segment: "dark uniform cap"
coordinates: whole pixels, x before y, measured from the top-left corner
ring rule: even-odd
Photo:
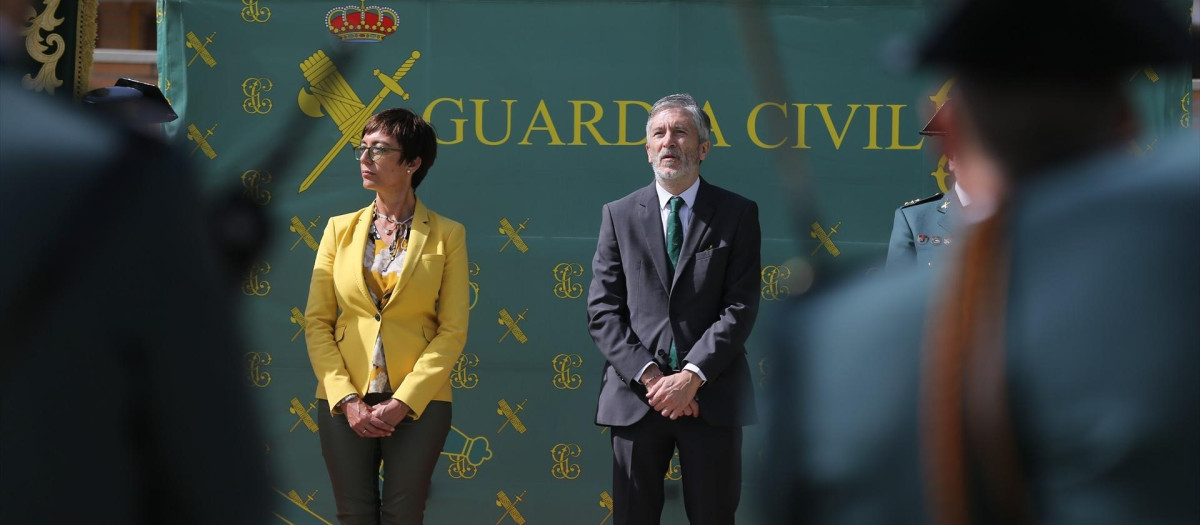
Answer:
[[[113,87],[100,88],[87,92],[82,99],[83,106],[123,119],[134,124],[151,124],[175,121],[178,117],[159,88],[153,85],[124,78],[120,78]]]
[[[968,75],[1002,78],[1084,79],[1117,76],[1131,69],[1152,65],[1186,62],[1189,58],[1188,22],[1185,16],[1172,17],[1158,0],[965,0],[924,38],[919,50],[919,63],[925,66],[939,66]]]
[[[951,115],[953,110],[951,101],[947,100],[940,108],[938,108],[923,129],[919,131],[919,134],[925,136],[934,136],[938,137],[950,134],[952,116]]]

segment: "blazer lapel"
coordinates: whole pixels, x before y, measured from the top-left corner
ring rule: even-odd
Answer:
[[[365,281],[364,268],[362,262],[365,255],[366,244],[369,234],[374,208],[373,203],[365,209],[361,211],[355,224],[350,245],[350,252],[347,265],[353,273],[353,279],[364,299],[370,304],[375,305]]]
[[[684,240],[679,259],[671,286],[673,288],[684,268],[693,257],[701,240],[708,231],[714,208],[709,201],[709,191],[707,191],[707,183],[701,180],[691,212],[690,222],[686,229]]]
[[[415,206],[408,243],[399,278],[394,290],[385,307],[391,304],[399,296],[406,285],[411,279],[418,263],[430,232],[429,217],[429,211],[418,198]]]
[[[660,208],[656,191],[653,182],[646,190],[647,195],[641,202],[642,209],[637,220],[641,223],[648,253],[664,290],[669,290],[668,281],[668,263],[666,255],[666,245]]]

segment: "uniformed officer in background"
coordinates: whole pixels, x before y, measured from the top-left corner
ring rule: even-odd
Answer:
[[[913,267],[932,268],[939,266],[937,260],[950,251],[957,232],[963,225],[981,220],[993,211],[1002,191],[994,162],[978,150],[966,166],[957,153],[964,146],[953,131],[953,116],[954,102],[951,98],[940,107],[919,134],[940,139],[948,170],[956,177],[948,193],[938,193],[929,197],[908,201],[896,211],[887,254],[887,268],[891,270]]]
[[[996,211],[955,238],[943,272],[936,277],[922,268],[892,272],[802,299],[776,325],[783,328],[771,359],[775,373],[791,380],[771,383],[768,437],[773,460],[764,482],[766,502],[780,521],[851,524],[902,523],[1198,523],[1200,483],[1200,333],[1194,326],[1200,315],[1200,165],[1193,136],[1160,139],[1154,154],[1138,159],[1128,152],[1138,121],[1125,85],[1128,73],[1150,65],[1178,65],[1188,54],[1186,16],[1171,17],[1158,2],[1110,0],[966,0],[927,39],[921,50],[924,65],[943,67],[959,77],[953,130],[968,147],[957,150],[957,160],[993,159],[1006,184]]]
[[[956,228],[957,214],[965,196],[957,184],[952,183],[950,193],[939,192],[929,197],[910,200],[896,210],[887,256],[887,269],[914,267],[934,267],[934,262],[952,242],[951,232]],[[951,104],[948,100],[936,112],[919,134],[924,136],[945,137],[949,132],[949,118]],[[941,147],[948,163],[947,169],[950,173],[957,174],[957,168],[953,154],[946,140]]]

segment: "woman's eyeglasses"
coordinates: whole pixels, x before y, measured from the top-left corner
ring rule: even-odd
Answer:
[[[357,160],[361,159],[364,153],[367,153],[367,157],[368,161],[373,163],[381,156],[387,152],[392,151],[403,151],[398,148],[391,148],[379,146],[373,146],[369,147],[365,146],[360,146],[353,149],[356,161]]]

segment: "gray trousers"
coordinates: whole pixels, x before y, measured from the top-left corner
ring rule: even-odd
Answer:
[[[431,401],[419,420],[405,419],[391,436],[382,438],[363,438],[351,429],[344,414],[330,415],[328,401],[320,400],[318,410],[321,450],[331,479],[339,523],[343,525],[421,524],[431,478],[451,424],[451,402]],[[368,403],[386,400],[386,396],[367,395]],[[380,471],[381,461],[383,465],[382,499],[380,492]]]

